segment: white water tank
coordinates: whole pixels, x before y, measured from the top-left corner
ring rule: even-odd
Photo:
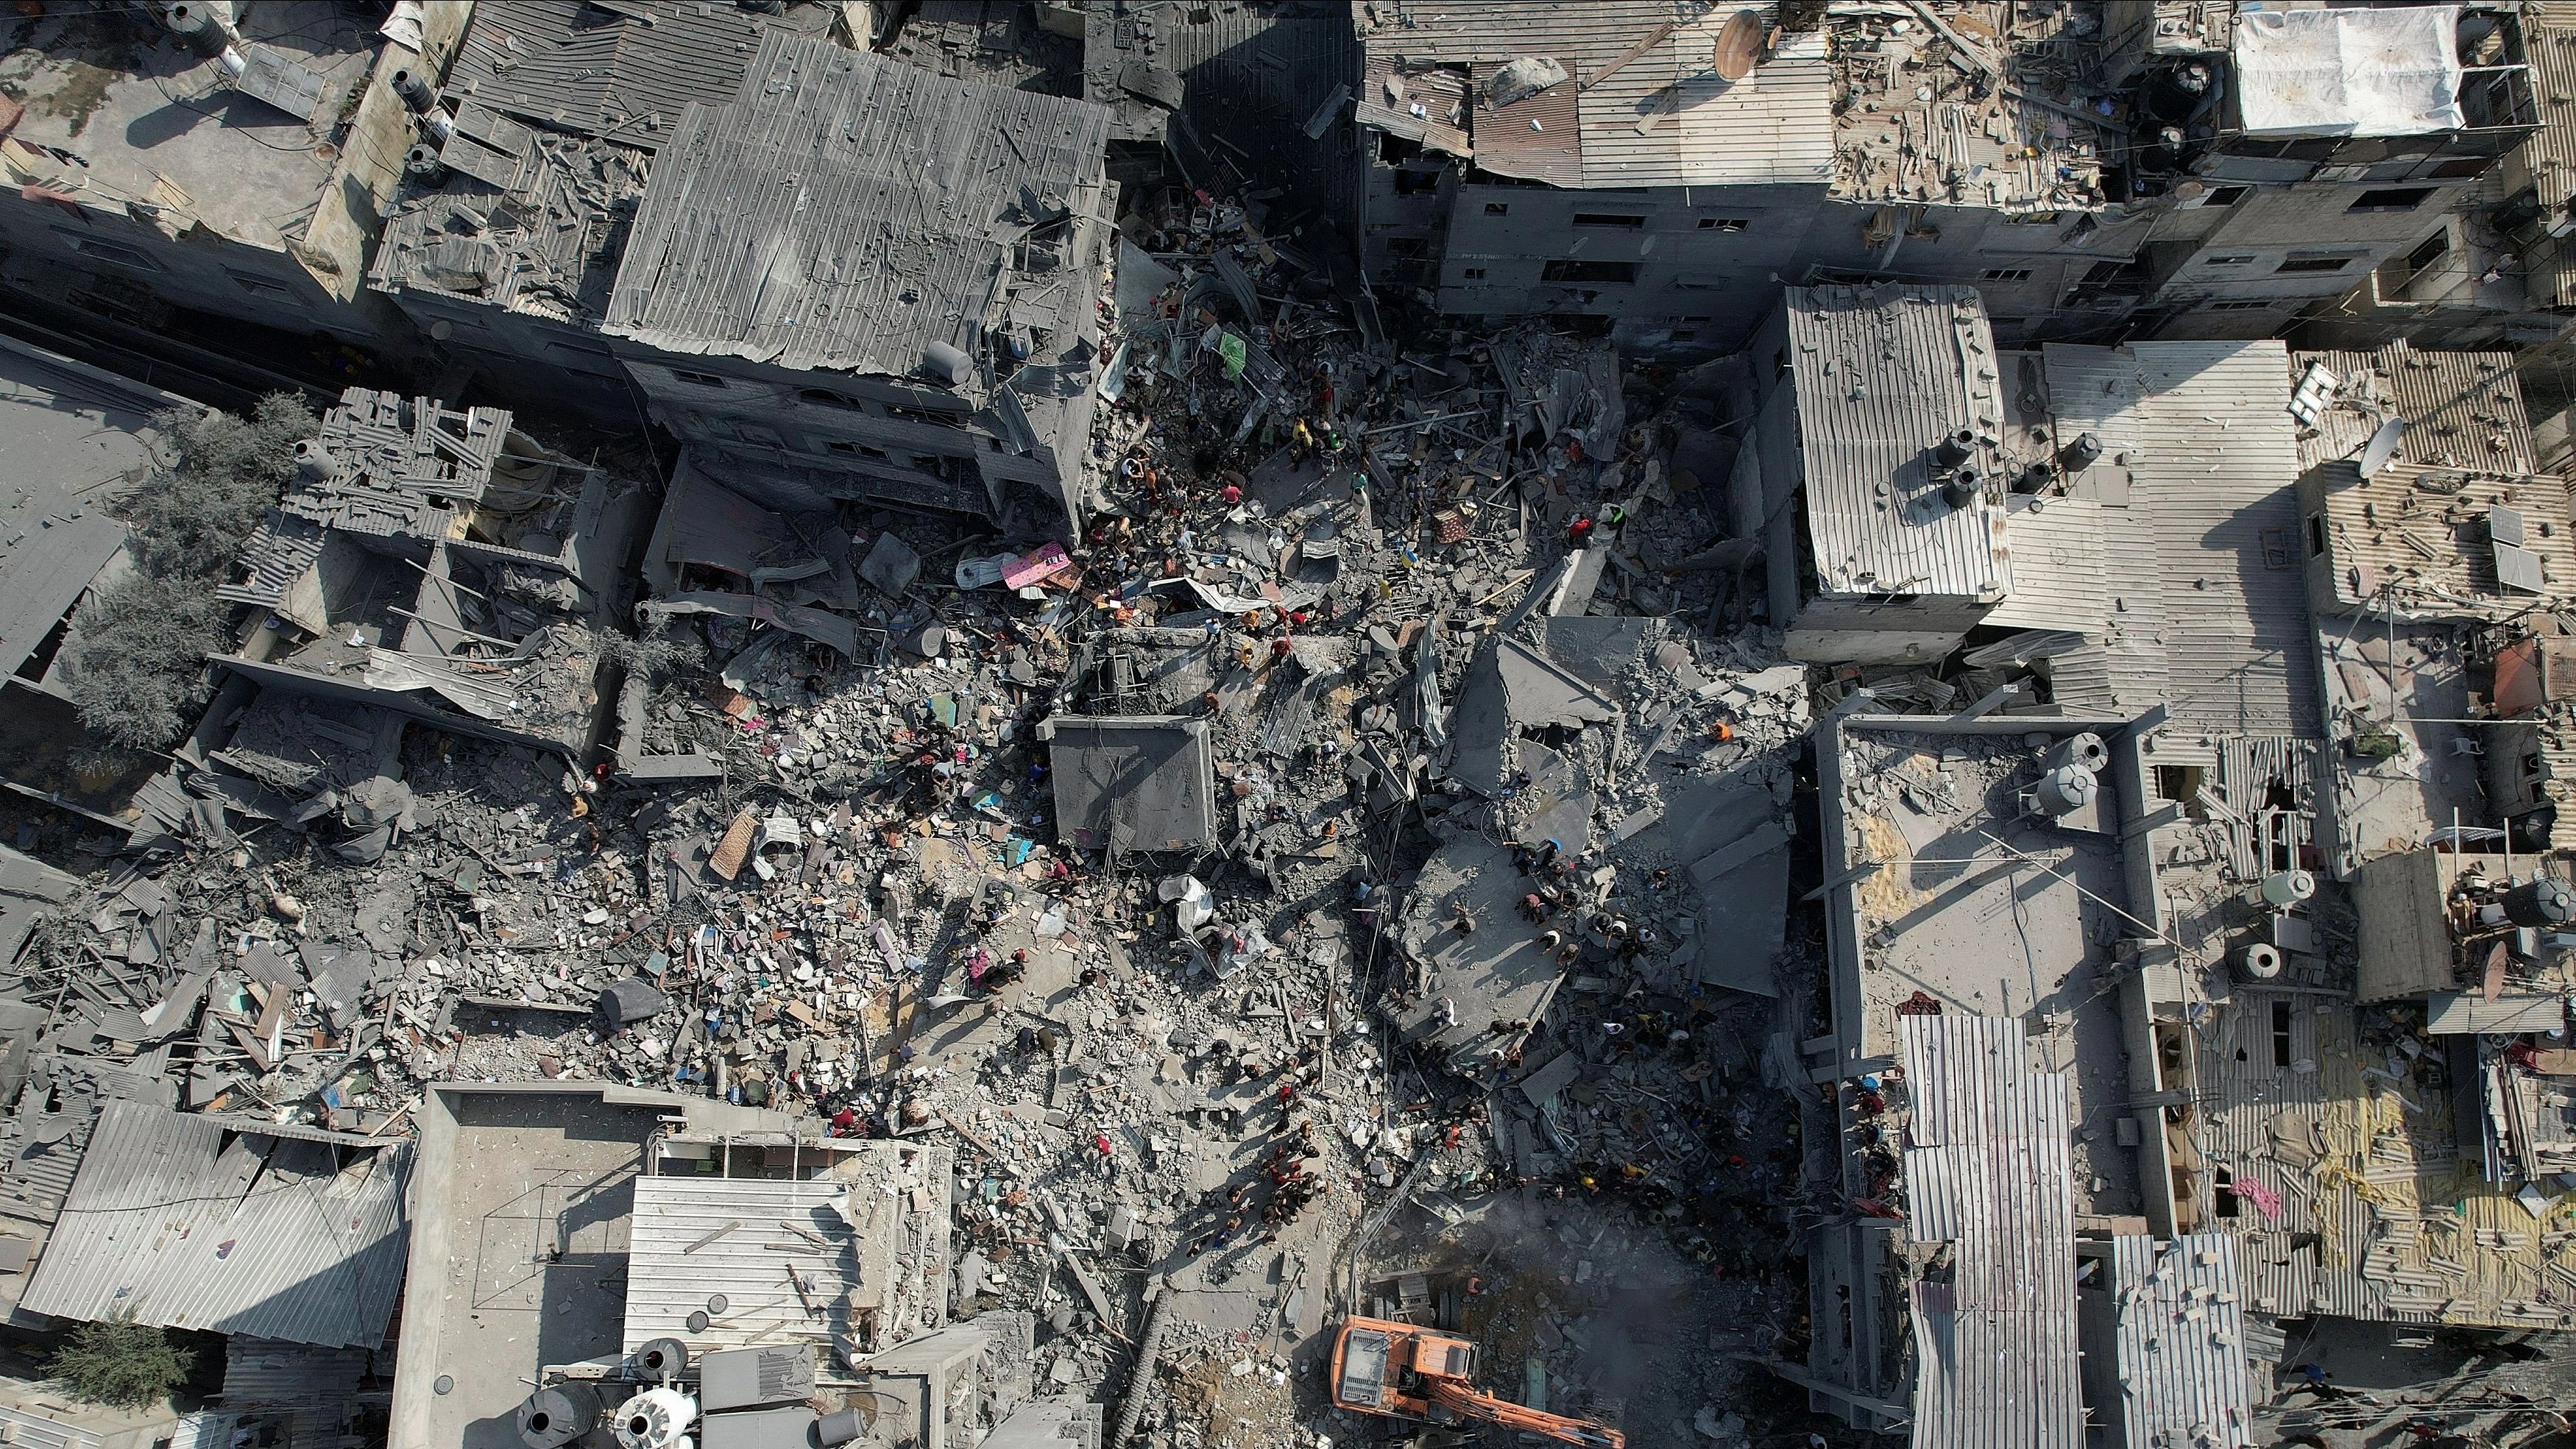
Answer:
[[[2293,869],[2268,874],[2260,884],[2259,893],[2262,903],[2274,909],[2286,909],[2306,901],[2315,896],[2316,884],[2313,874],[2304,870]]]
[[[2245,946],[2238,954],[2237,962],[2241,975],[2249,981],[2267,981],[2277,978],[2282,971],[2283,963],[2280,951],[2271,944],[2258,942]]]
[[[695,1423],[699,1407],[695,1397],[666,1386],[644,1390],[626,1401],[618,1410],[613,1421],[615,1436],[623,1449],[689,1449],[691,1441],[686,1431]]]

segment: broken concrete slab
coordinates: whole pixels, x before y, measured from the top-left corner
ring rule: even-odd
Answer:
[[[1425,965],[1422,995],[1404,1015],[1407,1035],[1419,1047],[1441,1054],[1453,1070],[1490,1070],[1525,1039],[1560,987],[1564,973],[1554,951],[1538,943],[1515,914],[1523,880],[1506,848],[1479,840],[1463,840],[1444,847],[1425,864],[1413,883],[1396,929],[1407,953]]]

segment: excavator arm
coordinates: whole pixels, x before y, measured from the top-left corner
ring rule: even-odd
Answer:
[[[1446,1411],[1459,1419],[1490,1424],[1540,1436],[1553,1442],[1588,1449],[1626,1449],[1624,1434],[1597,1423],[1546,1413],[1479,1393],[1460,1380],[1434,1376],[1424,1376],[1424,1396],[1436,1411]]]

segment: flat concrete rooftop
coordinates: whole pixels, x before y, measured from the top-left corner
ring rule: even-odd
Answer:
[[[2085,829],[2029,815],[2020,796],[2037,778],[2043,750],[2017,735],[1936,735],[1874,730],[1846,734],[1845,817],[1864,854],[1884,866],[1853,889],[1862,959],[1863,1047],[1868,1056],[1896,1056],[1902,1005],[1927,998],[1948,1015],[2020,1018],[2038,1068],[2071,1076],[2077,1212],[2089,1214],[2139,1213],[2135,1154],[2117,1145],[2116,1119],[2132,1110],[2114,955],[2116,942],[2145,932],[2129,918],[2116,804],[2107,777]]]
[[[160,208],[175,219],[191,216],[228,237],[273,249],[301,233],[337,158],[328,138],[346,97],[370,69],[379,42],[356,11],[336,4],[304,3],[243,6],[242,36],[320,74],[323,84],[312,118],[299,118],[235,90],[215,60],[201,57],[145,15],[102,5],[54,5],[31,17],[10,6],[0,17],[0,89],[25,105],[11,138],[72,154],[61,175],[103,205],[130,201]]]
[[[542,1367],[620,1353],[626,1291],[628,1229],[636,1177],[661,1108],[605,1102],[595,1091],[435,1093],[426,1099],[420,1196],[404,1309],[391,1444],[402,1449],[516,1449],[515,1413]]]

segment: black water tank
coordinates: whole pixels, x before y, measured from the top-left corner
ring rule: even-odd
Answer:
[[[2517,927],[2541,929],[2565,929],[2576,917],[2576,891],[2557,878],[2543,876],[2511,888],[2505,895],[2503,903],[2507,920]]]

